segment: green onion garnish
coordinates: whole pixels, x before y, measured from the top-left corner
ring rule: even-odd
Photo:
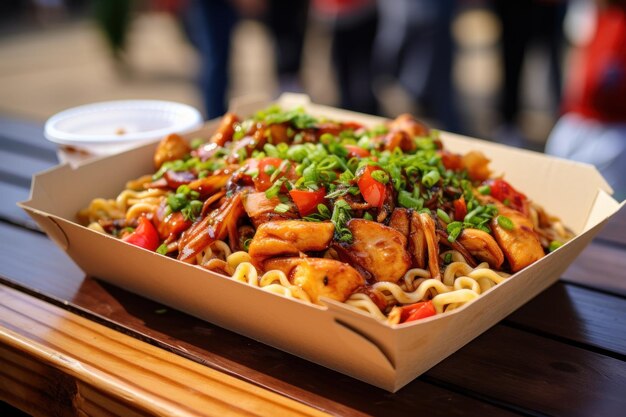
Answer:
[[[280,213],[286,213],[290,209],[289,205],[283,203],[279,203],[274,209],[275,212]]]
[[[508,230],[512,230],[516,227],[515,226],[512,220],[506,216],[500,215],[497,218],[498,225],[502,227],[503,229]]]
[[[437,208],[437,215],[440,219],[446,223],[450,223],[451,222],[451,218],[449,216],[445,211],[440,208]]]
[[[563,245],[563,242],[557,241],[552,241],[549,243],[548,250],[550,252],[552,252],[557,249]]]

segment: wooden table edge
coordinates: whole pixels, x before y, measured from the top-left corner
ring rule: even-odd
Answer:
[[[0,399],[33,415],[50,415],[51,407],[58,408],[59,415],[134,415],[221,416],[227,415],[316,416],[328,415],[321,411],[176,355],[101,325],[14,289],[0,285]]]

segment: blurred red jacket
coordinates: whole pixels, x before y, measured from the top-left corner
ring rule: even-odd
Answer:
[[[573,62],[571,80],[566,91],[564,102],[564,112],[573,112],[589,118],[605,122],[626,122],[626,9],[622,6],[613,6],[598,10],[596,30],[591,42],[583,48]]]

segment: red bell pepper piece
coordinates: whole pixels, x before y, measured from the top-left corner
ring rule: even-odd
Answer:
[[[293,189],[289,191],[290,195],[297,207],[299,214],[303,217],[311,214],[317,212],[317,208],[318,204],[323,204],[326,193],[325,188],[321,188],[315,191],[301,190]]]
[[[403,323],[417,320],[433,316],[437,313],[433,305],[432,300],[427,300],[429,301],[420,302],[402,307],[400,319],[400,323]]]
[[[465,200],[463,196],[460,197],[460,198],[453,201],[454,209],[454,219],[457,221],[463,221],[468,212],[467,210],[467,206]]]
[[[159,246],[160,243],[158,234],[156,229],[153,225],[151,221],[144,216],[139,218],[139,224],[133,232],[121,239],[129,243],[154,252]]]
[[[265,157],[258,161],[258,174],[254,180],[256,191],[265,191],[271,187],[273,183],[271,180],[273,173],[271,174],[267,172],[267,167],[271,165],[275,169],[279,169],[284,160],[276,157]],[[284,176],[285,177],[290,180],[294,180],[296,178],[295,169],[292,162],[288,170],[283,170],[275,176],[274,181]]]
[[[370,156],[370,152],[367,150],[356,145],[344,145],[344,146],[348,151],[348,156],[351,157],[365,158]]]
[[[371,174],[375,171],[381,169],[372,165],[368,165],[364,167],[359,179],[358,179],[357,183],[361,193],[366,202],[375,207],[381,207],[385,201],[386,193],[386,188],[384,184],[374,179]]]
[[[518,191],[506,181],[501,179],[494,179],[486,182],[490,188],[490,195],[504,204],[525,214],[528,214],[528,206],[527,197]]]

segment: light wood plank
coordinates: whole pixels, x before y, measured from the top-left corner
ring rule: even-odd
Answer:
[[[80,382],[78,386],[80,401],[74,401],[74,406],[88,405],[93,412],[98,406],[107,411],[113,405],[114,414],[123,415],[125,408],[131,407],[135,414],[197,416],[260,415],[283,416],[320,416],[326,414],[304,405],[147,344],[46,303],[20,292],[0,285],[0,345],[18,352],[22,352],[37,362],[54,368]],[[88,415],[87,410],[78,410]]]

